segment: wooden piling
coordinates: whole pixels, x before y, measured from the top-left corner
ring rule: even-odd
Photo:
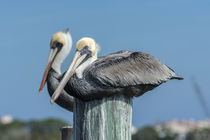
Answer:
[[[73,140],[73,126],[66,126],[61,128],[61,132],[62,136],[61,134],[61,140]]]
[[[78,99],[75,99],[74,106],[74,140],[131,140],[131,136],[132,114],[132,98],[122,95],[112,95],[114,96],[107,97],[100,100],[95,100],[87,102],[84,102]]]

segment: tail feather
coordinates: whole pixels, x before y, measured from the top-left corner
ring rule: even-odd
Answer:
[[[184,80],[184,78],[176,76],[172,77],[171,79]]]

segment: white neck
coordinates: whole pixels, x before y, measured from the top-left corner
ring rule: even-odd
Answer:
[[[81,79],[83,77],[83,73],[85,69],[91,65],[95,60],[97,60],[98,53],[100,49],[99,45],[97,44],[96,43],[96,48],[94,56],[93,56],[89,58],[82,64],[77,68],[75,72],[77,76],[77,77]]]
[[[77,77],[81,79],[83,77],[83,73],[85,69],[89,66],[96,60],[97,60],[97,55],[93,55],[95,56],[88,58],[90,59],[86,59],[88,60],[86,61],[82,64],[76,69],[76,73]]]
[[[68,55],[70,51],[71,47],[72,46],[68,47],[70,46],[66,47],[68,46],[63,46],[59,53],[57,54],[52,64],[52,68],[59,74],[61,74],[61,65],[65,59]]]
[[[61,74],[61,65],[65,59],[68,55],[71,49],[72,45],[72,39],[70,35],[69,33],[69,35],[64,37],[66,37],[66,45],[61,48],[61,49],[56,56],[53,62],[51,67],[59,74]]]
[[[56,72],[59,74],[61,74],[61,66],[62,62],[57,59],[56,58],[52,64],[52,67],[55,71]]]

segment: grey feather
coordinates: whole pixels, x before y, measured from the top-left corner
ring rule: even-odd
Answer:
[[[52,69],[50,69],[50,70],[47,77],[47,86],[50,97],[51,97],[58,86],[61,80],[62,77],[63,76],[57,73]],[[64,90],[63,89],[62,93],[55,102],[60,106],[66,109],[71,112],[73,112],[73,110],[74,98],[68,93]]]
[[[66,84],[65,90],[73,96],[82,100],[87,101],[101,98],[115,94],[124,94],[128,96],[139,96],[150,90],[154,89],[154,88],[170,79],[182,79],[176,76],[173,70],[167,66],[163,64],[158,60],[152,56],[148,54],[140,52],[124,51],[119,51],[121,52],[114,53],[106,56],[100,57],[84,70],[82,78],[78,78],[76,74],[71,77],[67,85]]]
[[[88,68],[92,70],[88,70],[91,77],[92,77],[103,85],[116,87],[120,87],[133,86],[143,84],[159,84],[175,77],[175,75],[174,71],[163,64],[158,60],[152,56],[148,54],[140,52],[122,51],[112,54],[107,57],[102,57],[100,58]]]

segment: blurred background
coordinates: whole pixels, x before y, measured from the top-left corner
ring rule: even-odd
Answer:
[[[204,0],[184,0],[168,1],[164,0],[138,1],[95,1],[43,1],[39,0],[35,1],[0,1],[0,39],[1,43],[0,60],[1,65],[0,74],[0,115],[1,119],[0,130],[0,135],[7,134],[2,131],[10,133],[10,126],[20,126],[27,130],[34,127],[33,123],[41,123],[58,121],[56,128],[68,123],[73,124],[73,114],[61,108],[55,104],[51,105],[47,89],[45,88],[42,94],[38,93],[39,86],[43,75],[49,51],[49,45],[51,37],[57,31],[69,28],[73,39],[73,47],[71,53],[62,66],[62,73],[66,70],[70,63],[75,50],[75,43],[83,36],[93,37],[101,47],[100,56],[121,50],[129,50],[146,52],[154,56],[170,67],[175,70],[176,74],[185,78],[183,81],[170,81],[166,83],[138,98],[134,98],[133,109],[133,123],[134,127],[142,131],[137,137],[138,140],[143,132],[153,131],[158,134],[158,138],[164,138],[169,135],[177,138],[177,135],[172,134],[165,130],[165,126],[172,127],[178,125],[181,129],[186,126],[186,131],[182,131],[178,134],[180,139],[185,138],[188,132],[204,129],[209,135],[210,131],[205,127],[200,127],[200,123],[209,126],[210,96],[208,87],[210,78],[209,74],[210,68],[209,62],[210,50],[210,1]],[[10,139],[10,136],[5,136],[0,139]]]

